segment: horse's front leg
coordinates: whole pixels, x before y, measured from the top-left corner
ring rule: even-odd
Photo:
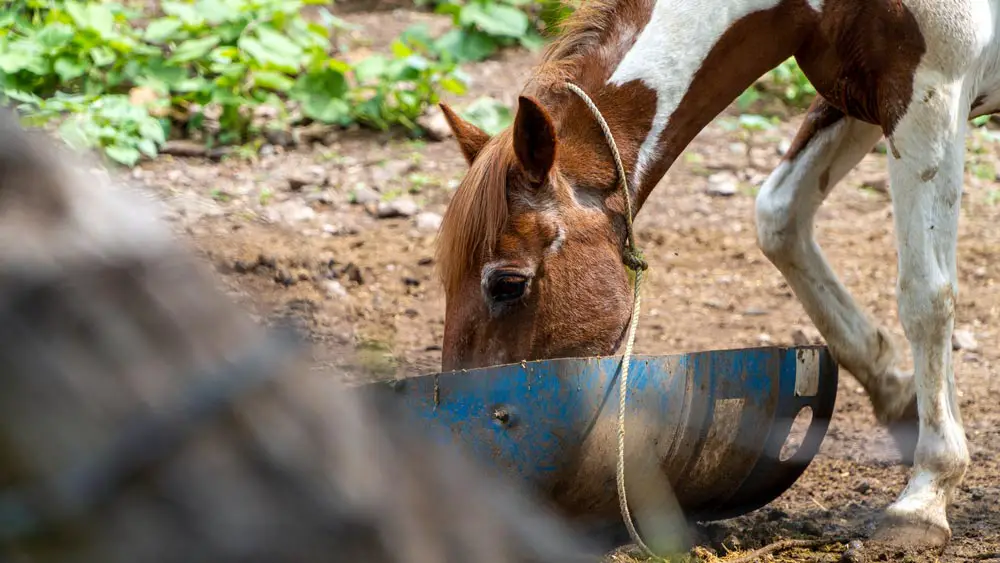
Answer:
[[[904,461],[911,463],[917,435],[915,395],[912,376],[898,369],[895,349],[887,331],[870,320],[835,274],[814,237],[813,226],[816,213],[830,192],[882,136],[881,128],[847,116],[818,96],[812,105],[790,149],[781,163],[765,182],[756,202],[756,218],[759,246],[772,263],[779,269],[826,342],[837,361],[855,377],[867,391],[878,419],[886,424],[899,445]]]
[[[876,537],[905,545],[944,545],[951,538],[946,510],[955,489],[963,479],[970,460],[956,395],[951,344],[958,290],[956,267],[957,231],[962,191],[967,102],[960,83],[940,84],[931,79],[923,80],[917,75],[912,102],[893,133],[893,144],[899,157],[888,157],[898,250],[898,302],[900,318],[913,352],[915,384],[920,425],[912,475],[906,488],[887,511]]]

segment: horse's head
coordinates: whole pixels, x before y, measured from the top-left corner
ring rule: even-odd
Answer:
[[[448,370],[546,358],[612,354],[617,349],[627,327],[632,297],[628,276],[622,261],[624,239],[624,200],[615,186],[615,169],[605,165],[606,146],[568,141],[560,135],[551,115],[536,98],[521,96],[513,125],[492,137],[442,106],[470,168],[447,209],[439,237],[438,263],[446,293],[446,313],[442,368]],[[596,127],[585,109],[564,127]]]

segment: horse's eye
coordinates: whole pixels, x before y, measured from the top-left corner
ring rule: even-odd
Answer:
[[[501,273],[492,277],[488,285],[488,293],[489,297],[493,302],[498,303],[513,301],[521,298],[525,293],[527,286],[528,279],[524,276],[517,274],[505,273]]]

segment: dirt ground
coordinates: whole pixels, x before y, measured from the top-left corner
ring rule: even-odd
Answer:
[[[416,142],[395,134],[348,131],[326,137],[325,142],[293,147],[265,147],[257,159],[163,158],[135,169],[131,178],[161,196],[177,226],[214,265],[231,293],[264,321],[294,323],[310,332],[316,342],[315,369],[343,373],[354,379],[428,373],[439,369],[445,298],[432,268],[436,222],[466,167],[454,142]],[[814,333],[809,320],[781,277],[755,246],[753,211],[755,191],[802,119],[793,114],[776,130],[747,137],[713,122],[695,141],[655,191],[637,219],[638,239],[652,264],[636,346],[638,353],[662,354],[718,348],[793,343],[793,332]],[[1000,413],[993,402],[1000,393],[998,335],[1000,328],[1000,221],[1000,144],[979,133],[971,135],[959,245],[960,298],[956,326],[975,339],[955,354],[957,378],[973,463],[950,512],[955,537],[941,561],[1000,560],[1000,456]],[[876,516],[901,490],[907,475],[884,431],[876,427],[868,402],[858,384],[843,370],[837,409],[821,452],[797,484],[768,507],[740,518],[707,526],[708,544],[718,553],[756,547],[778,537],[870,533]],[[833,265],[863,307],[892,330],[901,349],[909,355],[895,311],[896,258],[884,155],[874,152],[833,192],[817,219],[818,238]],[[484,93],[512,103],[537,54],[513,51],[468,69],[474,81],[470,95],[449,99],[461,107]],[[340,10],[345,19],[365,27],[360,33],[377,48],[414,21],[443,24],[436,16],[391,7]],[[420,209],[411,217],[377,218],[366,198],[397,201],[408,198]],[[720,173],[739,183],[736,193],[727,197],[709,195],[709,176]],[[787,551],[780,556],[795,561],[838,561],[843,555],[835,551]],[[881,561],[907,560],[902,553],[881,553]]]

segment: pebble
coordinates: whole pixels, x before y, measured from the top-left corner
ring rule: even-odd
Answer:
[[[443,219],[441,215],[431,212],[422,212],[417,215],[415,219],[416,228],[422,231],[437,231],[441,225]]]
[[[348,296],[347,291],[339,281],[335,280],[328,280],[323,283],[328,296],[336,298],[343,298]]]
[[[294,172],[286,178],[289,188],[293,191],[297,191],[306,186],[324,186],[328,180],[328,176],[323,168],[318,166],[315,166]]]
[[[852,540],[848,545],[848,547],[842,555],[840,561],[843,563],[861,563],[864,559],[862,552],[862,543],[856,540]]]
[[[453,136],[453,132],[446,119],[443,112],[437,105],[430,107],[425,114],[417,118],[416,122],[418,126],[424,130],[430,140],[440,142]]]
[[[402,217],[410,217],[416,214],[419,209],[418,205],[411,199],[407,197],[401,197],[391,201],[379,202],[376,212],[376,216],[380,219]]]
[[[310,207],[294,200],[282,202],[268,208],[266,212],[267,218],[273,222],[287,222],[291,223],[305,221],[315,218],[316,212]]]
[[[773,341],[771,336],[766,333],[762,333],[757,336],[758,343],[763,344],[769,344]]]
[[[366,205],[378,202],[380,198],[379,194],[364,184],[362,183],[358,183],[353,190],[351,199],[352,203],[359,205]]]
[[[352,262],[347,264],[342,271],[342,274],[347,276],[349,280],[359,285],[364,285],[364,280],[361,272],[357,265]]]
[[[721,172],[709,176],[708,181],[707,193],[712,196],[725,197],[734,196],[737,192],[737,180],[733,175],[727,172]]]
[[[811,326],[804,326],[802,327],[797,327],[792,331],[791,336],[792,341],[795,346],[804,346],[822,344],[822,337],[818,330]]]
[[[869,482],[865,481],[861,481],[856,487],[855,485],[854,491],[861,494],[865,494],[869,492],[872,488]]]
[[[962,350],[973,351],[978,349],[978,343],[973,333],[967,330],[954,330],[952,337],[952,346],[954,350]]]
[[[381,186],[390,182],[399,182],[403,180],[405,175],[415,170],[416,166],[414,163],[402,160],[391,160],[380,166],[370,169],[370,174],[373,185]]]

